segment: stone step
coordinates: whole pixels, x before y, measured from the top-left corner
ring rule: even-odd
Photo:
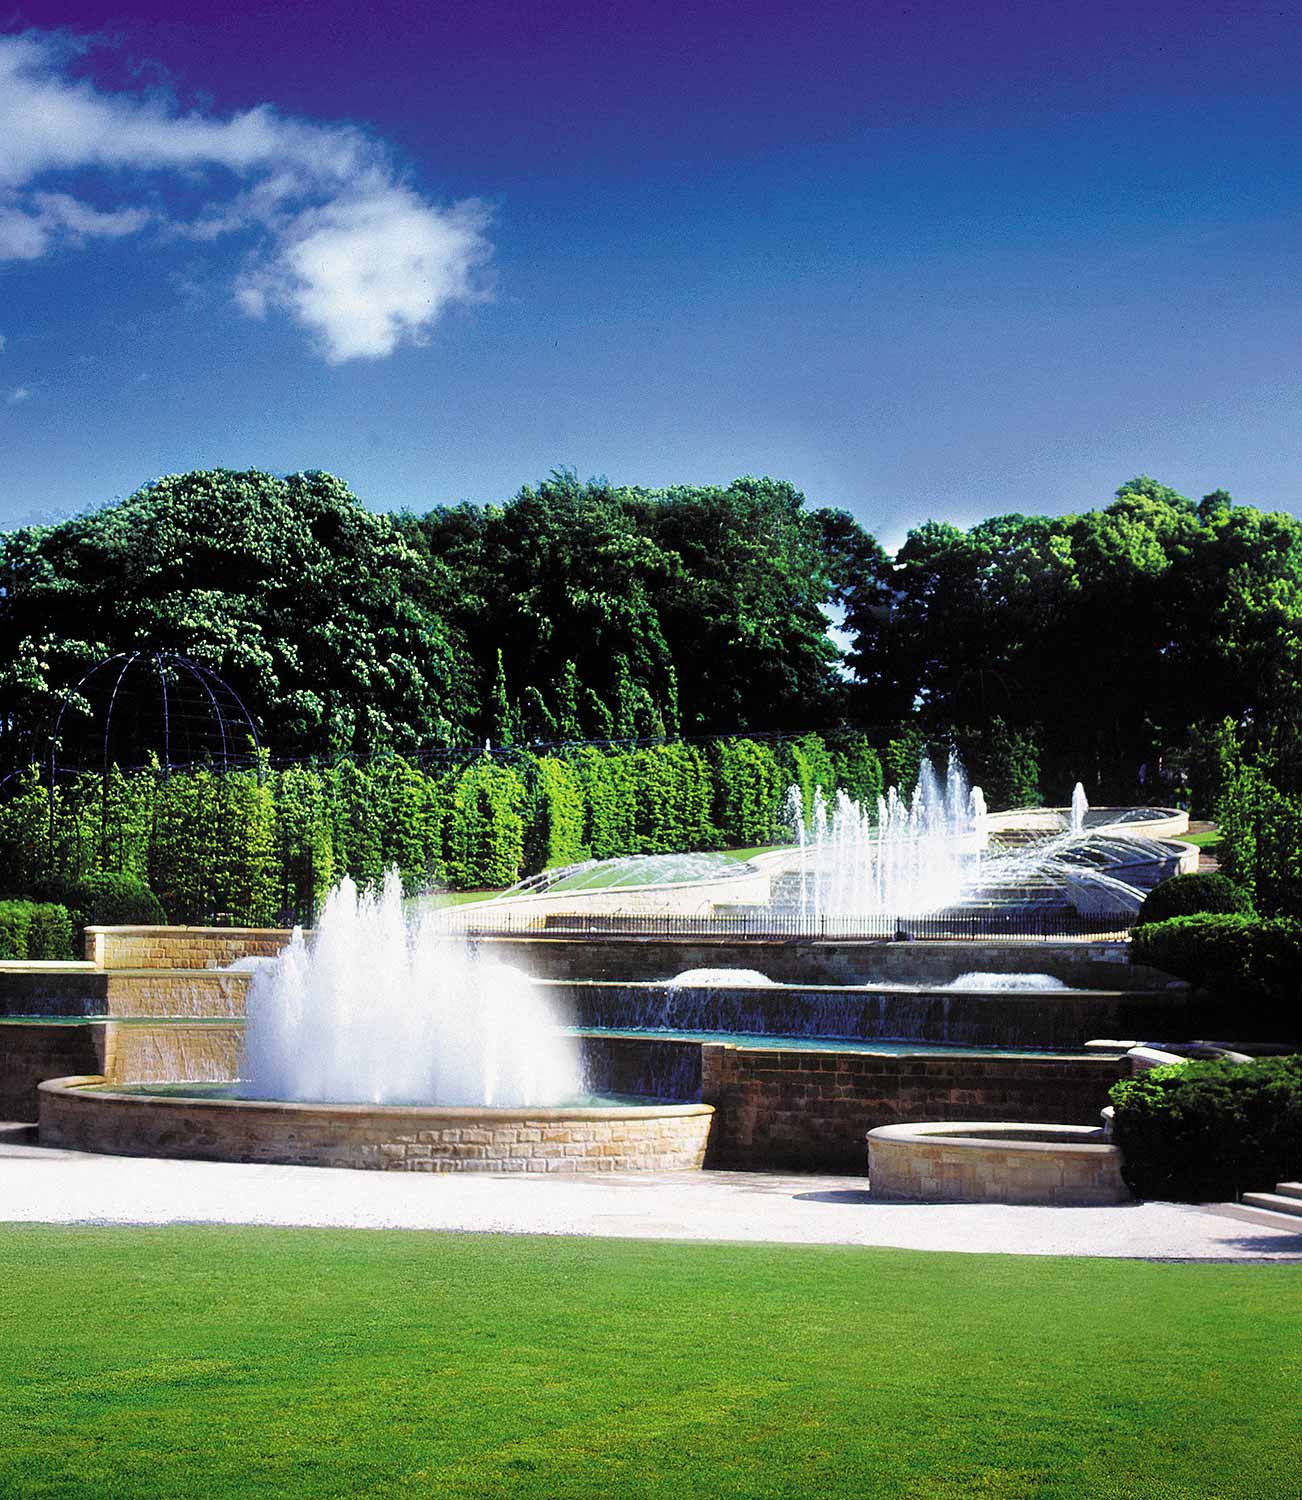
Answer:
[[[1251,1192],[1243,1194],[1243,1203],[1248,1206],[1302,1219],[1302,1198],[1295,1197],[1269,1192]]]
[[[1276,1185],[1275,1192],[1279,1195],[1291,1198],[1302,1199],[1302,1182],[1281,1182]]]
[[[1241,1203],[1224,1202],[1220,1203],[1209,1203],[1199,1206],[1205,1211],[1219,1216],[1274,1229],[1297,1235],[1302,1232],[1302,1223],[1296,1215],[1251,1207]]]

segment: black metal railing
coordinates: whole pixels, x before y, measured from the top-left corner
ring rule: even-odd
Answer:
[[[693,914],[533,914],[505,911],[469,916],[461,929],[469,936],[608,936],[753,940],[966,941],[993,940],[1039,942],[1082,939],[1115,940],[1127,939],[1137,918],[1130,912],[1087,914],[1057,910],[983,910],[902,917],[883,916],[814,918],[798,913],[759,912],[731,915]]]

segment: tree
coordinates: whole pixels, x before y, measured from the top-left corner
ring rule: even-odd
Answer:
[[[56,701],[94,663],[118,651],[157,648],[190,656],[228,680],[248,706],[264,741],[280,756],[328,755],[462,741],[475,694],[456,632],[430,605],[428,571],[389,518],[368,512],[339,480],[317,471],[277,479],[259,472],[210,471],[163,478],[121,502],[52,526],[24,528],[0,540],[0,699],[11,761],[40,747]]]

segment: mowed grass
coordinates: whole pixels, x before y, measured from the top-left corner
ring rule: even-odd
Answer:
[[[1296,1497],[1302,1484],[1302,1275],[1296,1267],[1179,1265],[800,1247],[188,1227],[144,1230],[0,1226],[0,1492],[7,1497],[453,1496],[808,1497],[1144,1497]]]

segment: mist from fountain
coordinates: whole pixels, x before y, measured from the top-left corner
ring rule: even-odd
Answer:
[[[929,759],[923,758],[912,797],[906,801],[894,786],[878,799],[875,814],[840,790],[829,807],[821,788],[815,789],[809,818],[798,786],[788,792],[787,809],[800,851],[800,900],[802,917],[809,920],[879,914],[917,914],[941,909],[957,901],[978,857],[968,836],[981,832],[986,805],[980,787],[971,787],[958,755],[951,753],[943,780]]]
[[[479,958],[433,914],[408,921],[399,876],[391,871],[379,893],[362,892],[347,878],[330,893],[311,944],[297,928],[290,944],[276,959],[257,968],[250,982],[241,1075],[243,1092],[247,1097],[313,1102],[517,1107],[558,1105],[576,1100],[583,1093],[578,1040],[565,1034],[548,998],[520,971]]]

